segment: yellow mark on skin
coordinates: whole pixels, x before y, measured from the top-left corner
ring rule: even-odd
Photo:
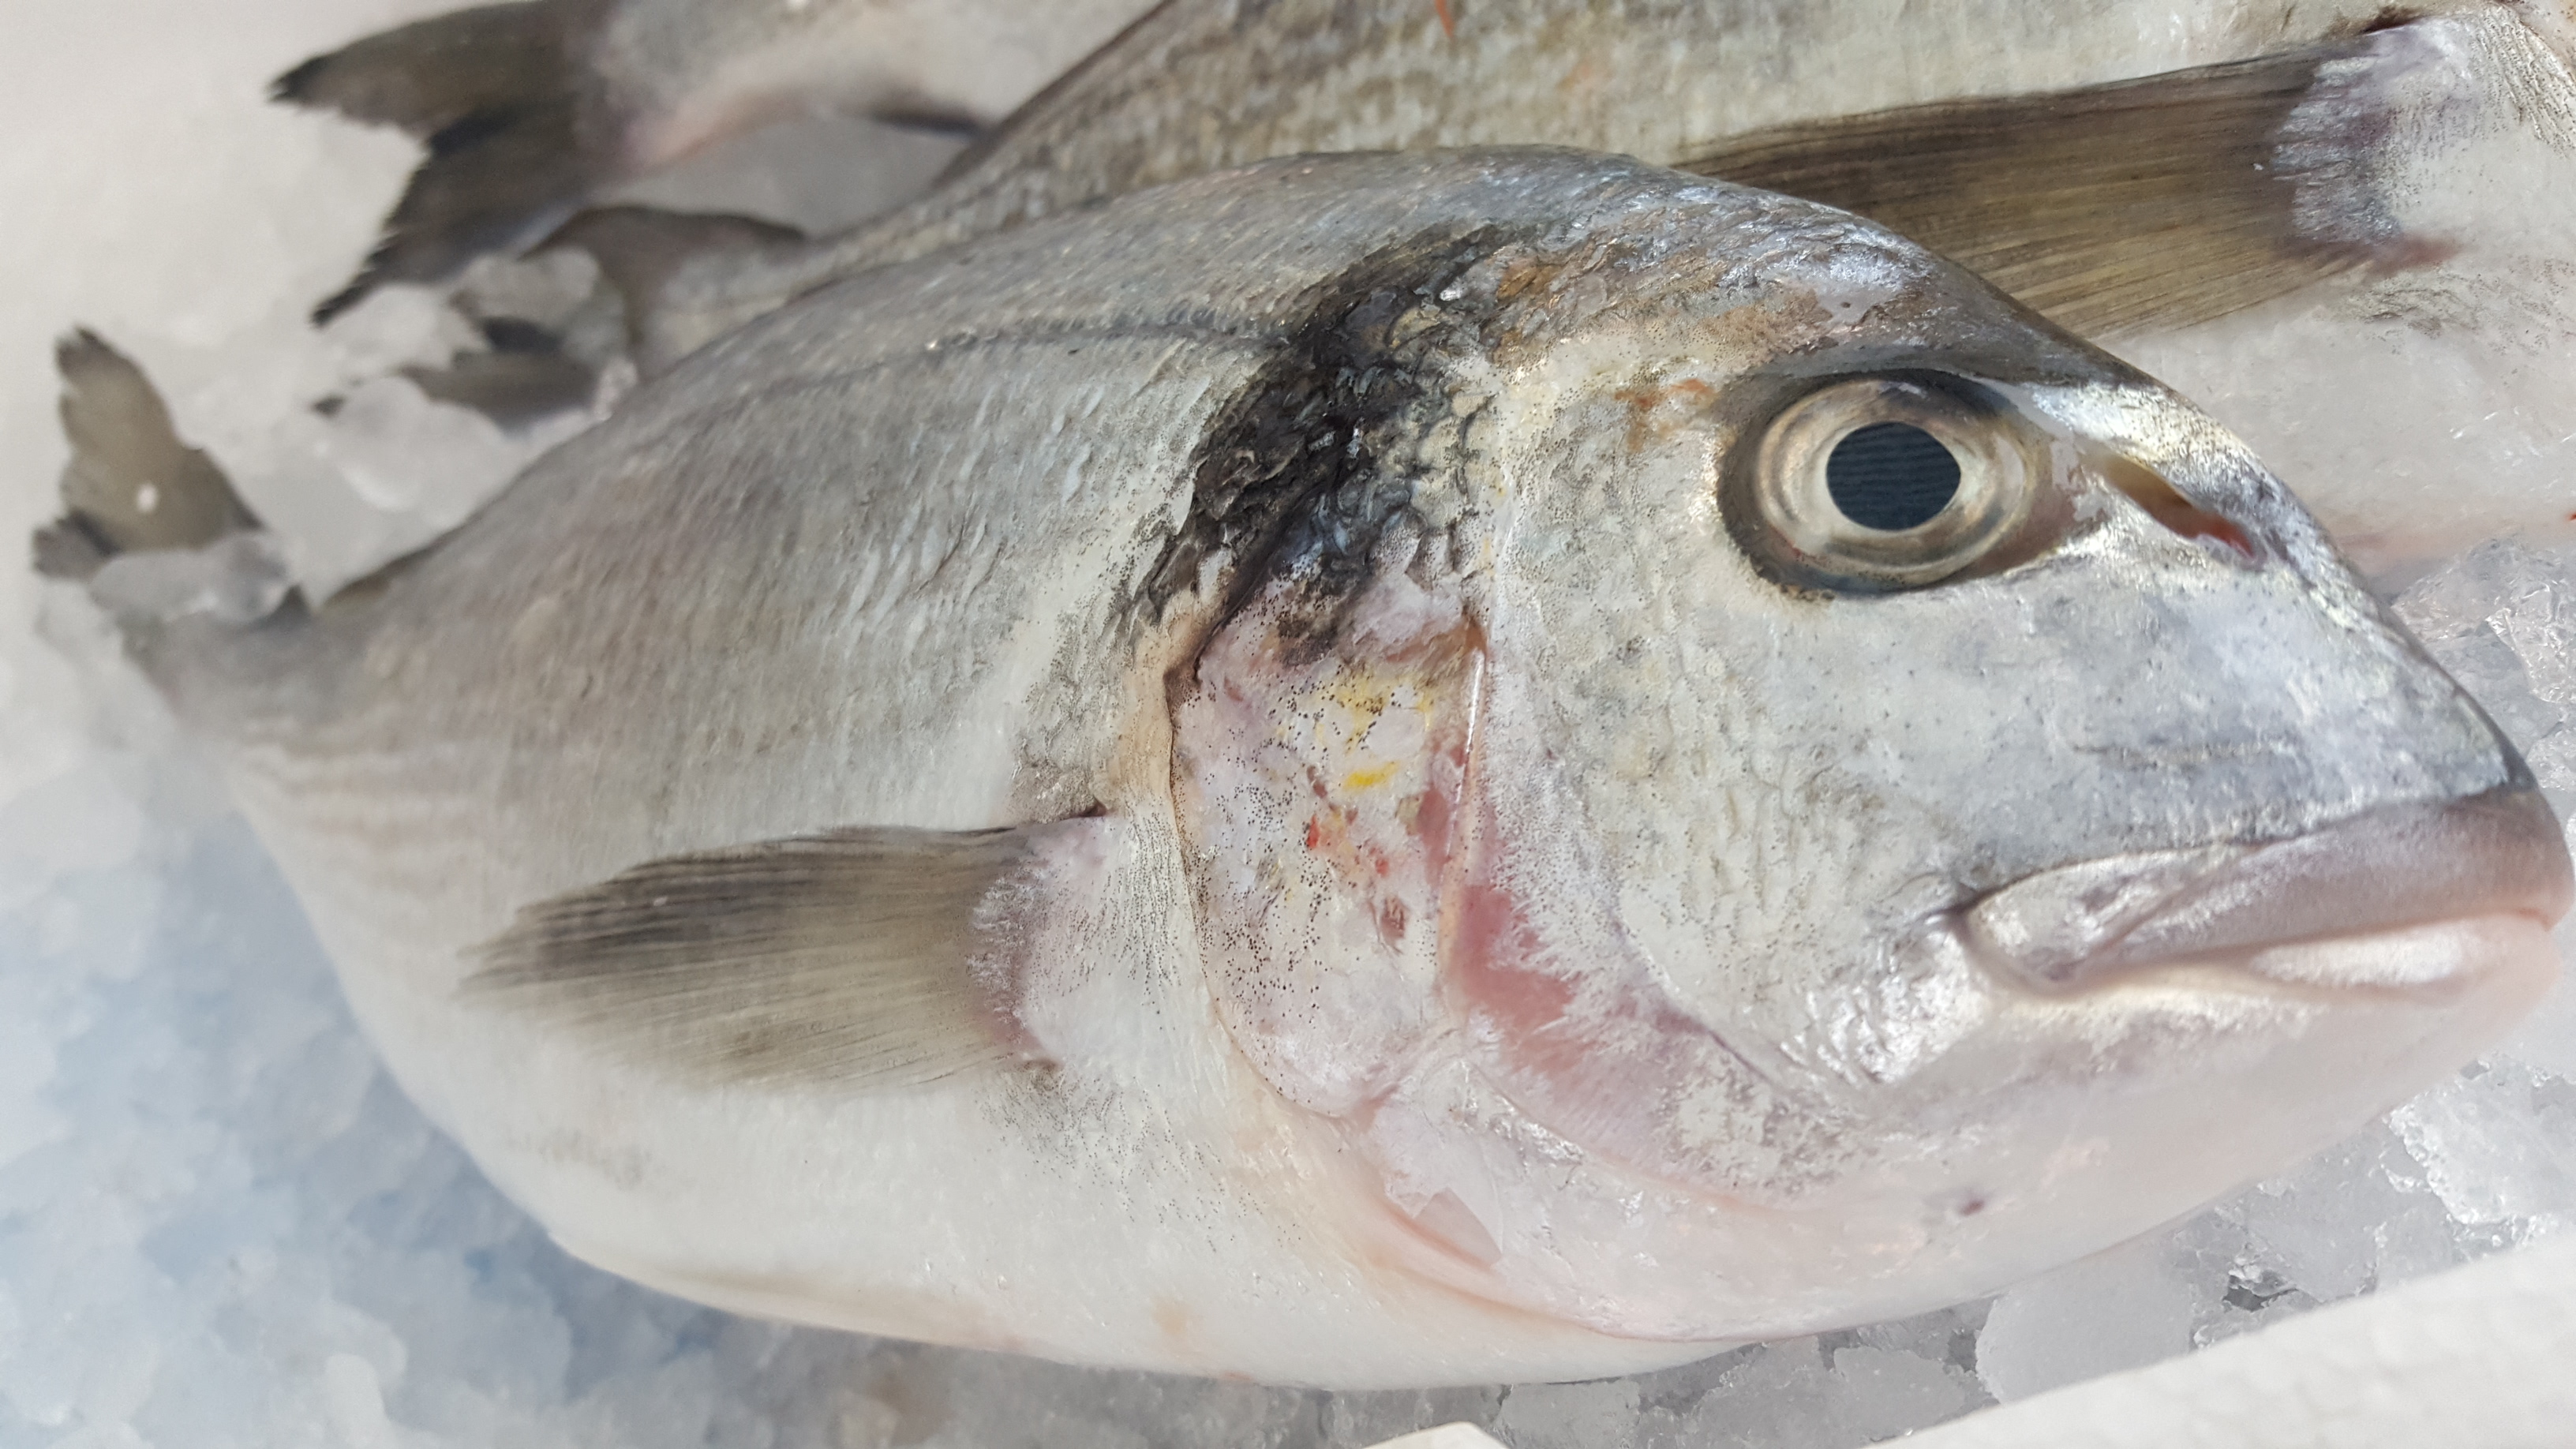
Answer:
[[[1400,768],[1400,762],[1388,762],[1375,767],[1354,771],[1346,775],[1342,783],[1342,789],[1352,791],[1365,789],[1384,783],[1395,775]]]

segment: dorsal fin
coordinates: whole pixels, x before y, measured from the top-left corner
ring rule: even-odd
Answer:
[[[1867,216],[1959,261],[2063,325],[2092,336],[2207,321],[2357,269],[2390,269],[2437,259],[2443,249],[2402,235],[2373,186],[2369,150],[2385,137],[2389,118],[2371,79],[2374,63],[2398,49],[2374,34],[2263,58],[2051,93],[1927,104],[1749,133],[1681,163],[1682,169],[1824,202]]]
[[[895,1088],[1033,1056],[1014,1019],[1019,951],[1051,867],[1084,855],[1104,822],[1080,819],[1007,830],[955,833],[895,828],[854,829],[671,857],[525,908],[508,931],[478,950],[481,968],[464,991],[502,1008],[546,1016],[625,1060],[699,1082],[816,1082]]]

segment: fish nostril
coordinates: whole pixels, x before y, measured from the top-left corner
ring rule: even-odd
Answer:
[[[2163,527],[2179,536],[2225,552],[2234,562],[2259,564],[2268,553],[2237,522],[2188,500],[2158,473],[2131,461],[2120,458],[2102,469],[2107,480]]]

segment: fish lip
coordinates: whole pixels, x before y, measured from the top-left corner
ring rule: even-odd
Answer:
[[[2441,988],[2463,971],[2446,967],[2432,975],[2392,967],[2388,951],[2360,953],[2339,970],[2323,952],[2289,949],[2373,937],[2394,941],[2410,930],[2480,918],[2529,917],[2546,929],[2566,914],[2576,894],[2565,838],[2539,791],[2516,783],[2472,796],[2381,807],[2290,838],[2091,859],[2035,874],[1987,893],[1949,914],[1948,928],[1983,969],[2010,985],[2049,996],[2090,991],[2159,967],[2211,963],[2290,985],[2336,989]]]

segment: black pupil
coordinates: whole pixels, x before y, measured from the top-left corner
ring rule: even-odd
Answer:
[[[1904,423],[1889,422],[1860,427],[1837,444],[1826,462],[1826,481],[1833,503],[1852,522],[1881,531],[1901,531],[1919,527],[1940,514],[1957,494],[1961,478],[1959,464],[1948,448],[1926,430]]]

